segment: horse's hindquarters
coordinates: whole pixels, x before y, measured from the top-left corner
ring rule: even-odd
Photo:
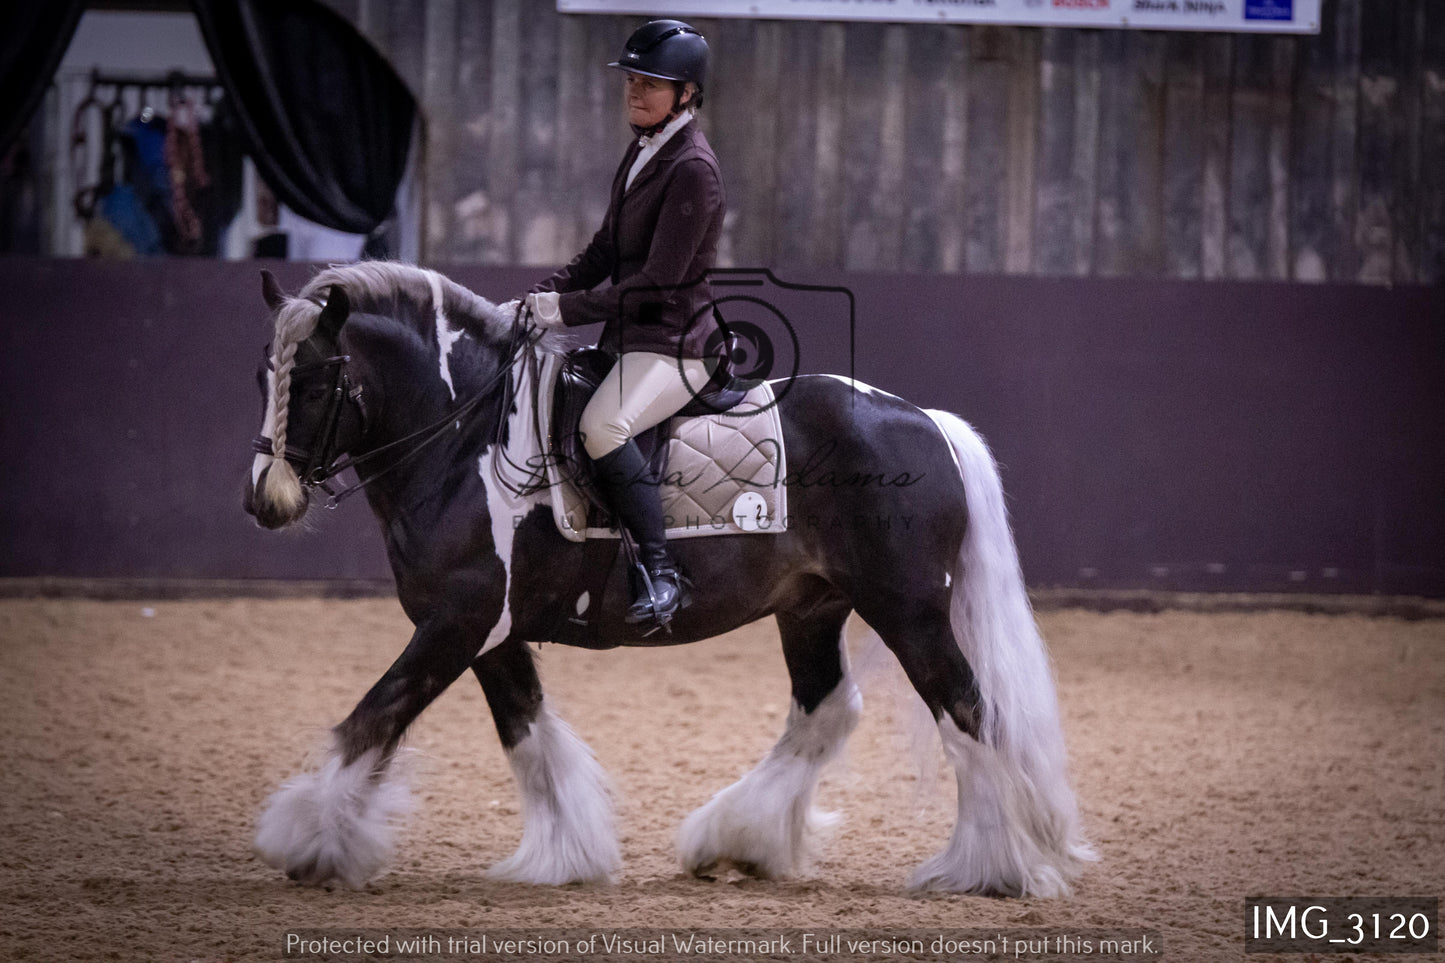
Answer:
[[[948,848],[914,875],[917,888],[1015,895],[1060,895],[1091,853],[1080,837],[1048,658],[1028,604],[996,466],[978,434],[957,417],[921,410],[896,397],[839,379],[808,378],[797,381],[783,404],[789,447],[790,529],[788,536],[894,652],[940,728],[959,781],[959,820]]]

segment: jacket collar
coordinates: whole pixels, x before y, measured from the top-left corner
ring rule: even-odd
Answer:
[[[667,163],[692,142],[692,133],[698,129],[692,122],[694,116],[693,112],[685,112],[667,126],[672,129],[670,135],[666,129],[654,137],[665,137],[656,154],[644,166],[633,180],[631,185],[624,188],[622,192],[624,196],[633,192],[641,185],[655,176],[665,167]],[[623,185],[632,163],[644,148],[641,140],[634,142],[634,149],[628,151],[629,159],[626,164],[623,174]]]
[[[695,110],[687,109],[681,111],[656,127],[644,130],[634,126],[633,130],[639,137],[638,146],[645,149],[649,144],[657,143],[659,147],[695,118]]]

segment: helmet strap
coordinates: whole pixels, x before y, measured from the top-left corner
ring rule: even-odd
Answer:
[[[690,109],[690,105],[682,105],[676,101],[682,96],[678,94],[673,107],[665,117],[653,126],[644,128],[637,125],[630,125],[637,137],[653,137],[660,133],[681,114]]]
[[[643,127],[636,125],[630,125],[635,135],[640,138],[645,137],[652,137],[662,132],[671,121],[676,117],[676,113],[670,113],[658,123],[650,127]]]

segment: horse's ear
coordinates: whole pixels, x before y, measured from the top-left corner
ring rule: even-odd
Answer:
[[[326,304],[317,320],[317,330],[333,339],[337,337],[350,312],[349,297],[340,285],[332,285],[328,294]]]
[[[284,303],[286,296],[275,276],[268,269],[261,269],[262,281],[262,292],[265,302],[272,311],[276,310]]]

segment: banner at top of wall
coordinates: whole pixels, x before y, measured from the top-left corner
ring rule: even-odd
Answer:
[[[656,15],[671,17],[738,17],[768,19],[842,20],[901,22],[979,23],[1043,26],[1133,28],[1245,32],[1318,33],[1321,0],[704,0],[651,3],[640,0],[557,0],[558,12]]]

